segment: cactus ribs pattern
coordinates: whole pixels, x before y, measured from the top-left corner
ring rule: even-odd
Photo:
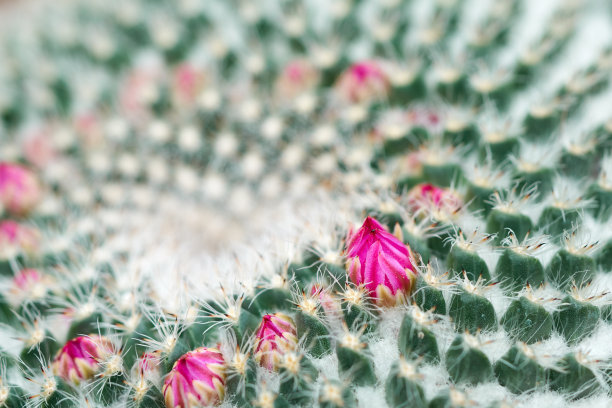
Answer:
[[[0,30],[0,408],[113,407],[143,408],[248,407],[453,407],[610,406],[612,389],[612,279],[612,111],[612,42],[612,9],[602,0],[553,0],[530,2],[523,0],[208,0],[72,0],[64,2],[31,2],[18,7],[23,13]]]

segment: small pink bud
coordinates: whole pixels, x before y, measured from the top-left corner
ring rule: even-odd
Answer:
[[[0,202],[7,211],[15,215],[24,215],[31,211],[39,202],[41,198],[41,188],[37,178],[32,171],[23,166],[16,164],[4,162],[0,162]]]
[[[50,279],[39,271],[39,270],[31,268],[23,269],[17,273],[13,279],[13,287],[12,291],[22,299],[28,299],[30,300],[42,298],[46,293],[50,283]]]
[[[220,351],[214,348],[200,347],[181,356],[175,363],[164,381],[163,394],[167,408],[193,408],[217,404],[223,399],[225,392],[226,363]]]
[[[102,119],[99,113],[92,111],[79,114],[80,115],[75,116],[73,126],[79,136],[81,143],[87,148],[95,148],[100,146],[105,141],[105,137],[103,129]]]
[[[347,240],[347,271],[352,282],[358,285],[363,285],[379,306],[392,306],[405,302],[406,298],[412,291],[416,273],[410,248],[389,232],[377,221],[368,216],[360,229],[355,232],[350,231]]]
[[[311,286],[310,295],[318,298],[322,308],[327,316],[333,316],[339,313],[341,310],[340,306],[337,301],[332,294],[325,290],[319,284],[315,284]]]
[[[319,71],[308,61],[304,59],[299,59],[293,61],[286,65],[277,80],[276,85],[276,91],[279,96],[284,99],[289,99],[294,98],[313,89],[317,84],[319,80]]]
[[[277,368],[282,359],[282,356],[287,352],[295,349],[297,342],[297,336],[295,324],[290,317],[282,313],[276,313],[263,316],[262,321],[257,331],[256,336],[255,358],[258,363],[269,370],[273,370]]]
[[[18,223],[12,220],[0,221],[0,254],[6,254],[23,252],[30,253],[35,252],[39,243],[40,235],[38,231],[30,227]]]
[[[145,376],[149,374],[154,374],[159,369],[160,363],[160,357],[157,353],[149,352],[144,352],[137,362],[138,366],[138,370],[141,375]]]
[[[101,370],[100,362],[110,353],[112,353],[112,345],[109,340],[101,336],[94,335],[90,336],[80,336],[68,341],[64,346],[57,354],[53,362],[53,369],[54,375],[61,377],[65,380],[77,385],[82,381],[90,379]]]
[[[424,128],[432,132],[439,131],[442,120],[440,114],[435,111],[429,110],[422,108],[414,108],[407,112],[408,119],[413,126],[419,126]]]
[[[43,168],[49,165],[54,160],[57,155],[57,153],[51,137],[50,137],[46,129],[41,129],[28,135],[23,142],[23,149],[24,155],[27,161],[38,168]]]
[[[16,287],[22,290],[28,290],[31,286],[36,284],[42,280],[42,277],[38,271],[38,270],[31,268],[21,270],[14,278],[13,281]]]
[[[121,110],[131,122],[136,122],[150,117],[150,105],[159,99],[159,88],[164,82],[164,73],[156,67],[149,69],[137,69],[127,74],[120,88],[119,97],[119,102]]]
[[[449,215],[454,213],[460,209],[464,204],[458,194],[448,189],[439,187],[428,183],[423,183],[415,186],[408,192],[407,196],[408,202],[408,206],[413,212],[426,211],[432,211]]]
[[[340,77],[336,85],[336,89],[341,99],[346,102],[355,103],[365,103],[385,99],[389,92],[390,84],[387,74],[383,68],[381,63],[377,61],[364,61],[351,65]]]
[[[146,352],[142,354],[132,368],[133,372],[140,378],[155,384],[161,383],[161,353],[157,351],[155,352]]]
[[[175,102],[180,106],[186,107],[193,103],[198,95],[201,93],[206,81],[205,72],[189,63],[185,63],[175,68],[173,79],[173,89]]]

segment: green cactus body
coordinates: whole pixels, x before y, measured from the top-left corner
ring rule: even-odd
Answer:
[[[489,360],[485,354],[481,351],[475,338],[468,334],[464,334],[456,337],[450,345],[445,357],[445,364],[450,377],[453,382],[457,384],[463,384],[474,385],[490,381],[493,376],[493,369]]]
[[[534,352],[529,347],[522,343],[518,343],[511,347],[509,351],[499,360],[494,364],[494,372],[500,384],[504,386],[513,393],[518,394],[534,391],[544,385],[546,381],[546,373],[544,368],[539,364],[535,358]]]
[[[401,135],[387,135],[383,144],[381,154],[386,158],[398,155],[414,149],[416,147],[421,143],[425,141],[429,138],[427,131],[421,128],[414,128]]]
[[[403,227],[402,230],[404,241],[407,244],[421,257],[423,263],[427,264],[431,258],[431,254],[428,245],[428,240],[414,233],[409,231],[406,227]]]
[[[427,327],[435,323],[427,314],[415,308],[410,314],[406,314],[403,318],[399,333],[398,344],[400,354],[409,358],[415,358],[422,357],[427,363],[437,363],[440,359],[436,337],[432,331]]]
[[[104,321],[102,314],[94,310],[86,316],[76,316],[75,320],[72,321],[69,329],[67,337],[72,338],[76,337],[80,335],[86,335],[98,332],[99,324],[100,322]]]
[[[577,209],[571,209],[561,208],[553,206],[549,206],[544,209],[539,219],[538,224],[540,230],[555,237],[560,236],[566,231],[570,230],[577,222],[579,220],[580,214]]]
[[[271,287],[269,288],[261,288],[256,292],[255,297],[256,307],[263,312],[268,313],[278,311],[287,311],[292,309],[292,297],[291,293],[288,289],[280,287]]]
[[[526,253],[522,253],[511,248],[505,248],[496,265],[495,274],[502,286],[512,292],[520,291],[527,282],[532,287],[536,288],[543,284],[546,278],[544,273],[544,269],[540,261],[536,258]]]
[[[284,356],[279,373],[281,378],[281,382],[279,388],[279,393],[293,406],[311,406],[313,402],[315,383],[319,373],[310,360],[305,356],[301,356],[291,353]]]
[[[571,252],[566,249],[560,249],[553,257],[546,268],[545,272],[548,280],[560,288],[568,288],[573,282],[578,286],[583,285],[590,281],[594,274],[595,266],[595,262],[591,256]]]
[[[424,163],[423,168],[423,178],[430,183],[443,187],[448,187],[457,183],[461,180],[463,176],[461,167],[457,164],[453,163]]]
[[[559,122],[560,112],[553,106],[538,106],[531,109],[524,121],[525,133],[525,137],[543,140],[549,139],[556,128]]]
[[[407,69],[406,72],[399,72],[391,77],[392,90],[389,98],[391,104],[404,104],[408,101],[412,101],[422,99],[426,94],[427,90],[425,82],[424,73],[420,67],[416,69]]]
[[[453,145],[461,146],[466,145],[477,144],[481,138],[478,130],[474,124],[466,123],[456,120],[447,123],[443,134],[444,140]]]
[[[386,400],[389,406],[395,408],[407,407],[424,408],[428,406],[424,391],[418,381],[418,375],[414,366],[404,360],[394,363],[391,368],[389,376],[385,384],[385,392]]]
[[[321,385],[321,388],[319,394],[319,406],[322,408],[353,408],[357,407],[357,401],[350,387],[346,386],[338,381],[327,381]]]
[[[592,173],[592,169],[596,166],[597,162],[594,150],[584,151],[573,151],[565,149],[560,160],[560,166],[566,176],[577,178],[588,177]]]
[[[487,222],[486,226],[487,232],[497,234],[495,242],[499,244],[505,238],[509,235],[509,229],[517,237],[519,241],[524,239],[528,232],[532,230],[533,226],[530,218],[524,214],[513,212],[503,211],[499,209],[493,208],[487,218]]]
[[[158,388],[149,384],[146,388],[131,388],[128,394],[128,398],[133,402],[135,408],[165,408],[165,403],[163,399],[163,395]]]
[[[26,406],[26,399],[24,390],[20,387],[14,386],[8,386],[0,385],[0,407],[7,408],[18,408]]]
[[[352,383],[358,386],[367,386],[374,385],[377,380],[374,369],[374,366],[370,356],[366,354],[364,347],[367,343],[362,343],[358,337],[350,333],[345,334],[341,342],[337,345],[336,350],[339,366],[339,373],[349,378]]]
[[[74,389],[62,379],[58,377],[48,377],[46,380],[44,385],[46,392],[41,401],[41,407],[48,408],[77,408],[80,404],[71,397],[75,395]]]
[[[510,156],[517,155],[520,149],[520,142],[516,137],[512,137],[497,133],[484,134],[484,143],[481,143],[480,152],[479,151],[480,157],[485,158],[490,155],[490,159],[494,161],[500,161],[505,159]],[[486,200],[489,197],[485,197]]]
[[[416,288],[413,296],[413,300],[420,309],[426,311],[433,311],[433,312],[441,315],[445,315],[447,311],[446,304],[442,290],[438,287],[444,284],[439,282],[437,277],[430,274],[428,275],[419,275],[417,279]]]
[[[600,315],[600,311],[596,306],[584,301],[579,300],[571,296],[566,296],[563,300],[561,307],[553,315],[554,324],[555,330],[559,332],[569,344],[575,344],[584,338],[592,334],[599,322]]]
[[[35,328],[30,334],[30,338],[24,342],[24,346],[19,356],[20,360],[27,366],[33,366],[39,363],[39,358],[43,358],[47,361],[49,361],[54,357],[60,346],[49,331]]]
[[[503,316],[500,322],[508,335],[516,340],[529,344],[548,339],[552,335],[553,327],[553,319],[550,313],[544,307],[532,300],[524,296],[522,296],[512,302]]]
[[[303,308],[295,314],[295,321],[298,337],[304,341],[305,347],[314,358],[319,358],[332,352],[331,337],[329,330],[322,321],[316,308]]]
[[[475,333],[479,331],[492,331],[496,330],[498,326],[495,311],[492,304],[484,297],[474,292],[464,289],[460,289],[459,293],[454,294],[451,299],[449,309],[449,315],[453,320],[456,330],[459,332],[467,331],[471,333]]]
[[[127,381],[126,376],[120,371],[105,374],[102,381],[98,384],[96,384],[95,400],[102,405],[109,406],[119,401],[124,395],[124,385]]]
[[[593,206],[589,209],[591,213],[601,220],[608,220],[612,212],[612,188],[608,185],[601,182],[597,183],[594,183],[588,188],[587,197],[593,200]]]
[[[542,200],[548,196],[552,190],[553,186],[553,181],[555,170],[547,167],[538,167],[537,165],[529,163],[528,165],[524,165],[523,168],[518,168],[514,175],[514,178],[517,182],[519,188],[524,189],[534,185],[538,186],[538,191],[539,193],[535,200]]]
[[[451,249],[451,246],[448,241],[455,238],[455,233],[449,225],[442,224],[438,235],[427,237],[427,245],[430,253],[441,258],[446,257],[449,253]]]
[[[553,369],[549,370],[550,384],[551,389],[567,394],[572,400],[588,397],[600,391],[600,385],[592,369],[585,363],[585,359],[583,355],[569,353],[562,358],[558,364],[558,369]]]
[[[250,407],[252,403],[256,398],[257,384],[257,366],[255,361],[249,356],[237,352],[230,363],[226,383],[226,391],[229,398],[235,405],[240,406]]]
[[[495,190],[493,187],[485,185],[479,185],[474,182],[470,182],[468,186],[468,192],[466,197],[470,202],[470,206],[475,210],[482,210],[485,216],[491,211],[493,206],[490,203],[491,196],[494,194]]]
[[[469,400],[465,394],[459,390],[455,389],[452,389],[443,391],[434,397],[430,402],[428,408],[462,408],[467,407],[473,404],[473,402]]]
[[[455,274],[460,274],[464,272],[469,280],[475,282],[481,279],[484,281],[489,281],[491,277],[486,263],[475,251],[468,247],[456,243],[452,248],[447,257],[447,265],[450,270],[455,271]]]
[[[604,244],[594,256],[595,260],[597,264],[604,272],[608,272],[612,271],[612,241],[609,241]]]

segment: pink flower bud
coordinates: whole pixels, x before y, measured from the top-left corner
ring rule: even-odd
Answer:
[[[346,102],[355,103],[365,103],[385,99],[389,91],[390,85],[389,79],[380,62],[376,61],[365,61],[351,65],[340,77],[336,85],[336,89],[341,99]]]
[[[174,364],[164,382],[163,391],[166,407],[171,408],[194,408],[216,404],[223,399],[225,392],[226,363],[220,351],[214,348],[200,347],[181,356]]]
[[[138,371],[141,375],[145,376],[151,374],[155,374],[159,371],[160,361],[160,357],[157,353],[151,352],[144,352],[137,362]]]
[[[159,88],[164,82],[164,75],[161,69],[155,68],[146,69],[137,69],[127,74],[120,88],[119,95],[119,104],[122,112],[124,112],[129,121],[138,122],[147,118],[150,116],[150,105],[156,102],[159,97]]]
[[[296,348],[297,342],[297,337],[296,328],[292,319],[287,315],[280,313],[264,315],[256,334],[255,360],[262,366],[270,370],[274,370],[281,361],[283,354]]]
[[[41,198],[41,189],[38,180],[33,172],[25,167],[20,165],[4,162],[0,162],[0,202],[8,212],[17,215],[24,215],[31,211],[39,202]]]
[[[440,130],[441,124],[442,122],[440,114],[438,112],[422,108],[414,108],[407,112],[408,118],[412,126],[419,126],[425,128],[431,132],[435,132]]]
[[[332,294],[325,290],[319,284],[315,284],[311,286],[310,295],[318,298],[321,305],[327,316],[333,316],[339,313],[341,309],[336,298]]]
[[[38,231],[30,227],[28,227],[11,220],[0,221],[0,255],[5,254],[13,254],[22,252],[31,253],[35,251],[38,246],[40,235]]]
[[[464,204],[458,194],[448,189],[439,187],[428,183],[423,183],[415,186],[407,193],[408,205],[411,211],[415,212],[425,211],[439,213],[449,215],[454,213],[460,209]]]
[[[175,69],[173,77],[173,96],[176,104],[182,107],[187,107],[194,102],[196,98],[201,92],[206,82],[206,76],[204,71],[189,63],[184,63]]]
[[[61,350],[60,349],[53,362],[53,369],[54,375],[61,377],[65,380],[77,385],[82,381],[90,379],[101,369],[100,362],[110,353],[112,353],[112,345],[109,340],[101,336],[94,335],[90,336],[80,336],[68,341]]]
[[[21,270],[14,278],[13,281],[16,287],[22,290],[26,290],[41,281],[42,277],[38,270],[31,268]]]
[[[347,240],[347,271],[352,282],[358,285],[363,285],[379,306],[390,306],[405,302],[407,296],[411,293],[416,276],[416,272],[410,248],[389,232],[377,221],[368,216],[360,229],[355,232],[350,231]]]
[[[102,119],[99,113],[93,111],[82,113],[74,117],[74,128],[79,136],[80,142],[86,149],[91,149],[99,147],[104,143],[105,139],[103,128]]]
[[[49,165],[54,160],[57,155],[52,139],[49,135],[47,129],[41,129],[28,135],[23,142],[23,149],[24,155],[27,161],[38,168],[43,168]]]
[[[319,71],[308,61],[304,59],[299,59],[291,62],[285,67],[276,82],[276,93],[283,99],[291,99],[311,90],[316,86],[319,80]]]
[[[29,300],[38,299],[44,297],[51,282],[49,278],[41,273],[38,269],[28,268],[27,269],[23,269],[17,273],[13,279],[13,287],[12,291],[18,295],[22,299],[31,299]]]

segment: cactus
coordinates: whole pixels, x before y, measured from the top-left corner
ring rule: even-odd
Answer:
[[[484,407],[602,405],[612,404],[609,334],[612,321],[610,219],[612,204],[612,121],[606,109],[610,100],[612,10],[605,1],[329,0],[194,0],[74,0],[0,6],[0,257],[0,407],[63,408],[325,407]]]

